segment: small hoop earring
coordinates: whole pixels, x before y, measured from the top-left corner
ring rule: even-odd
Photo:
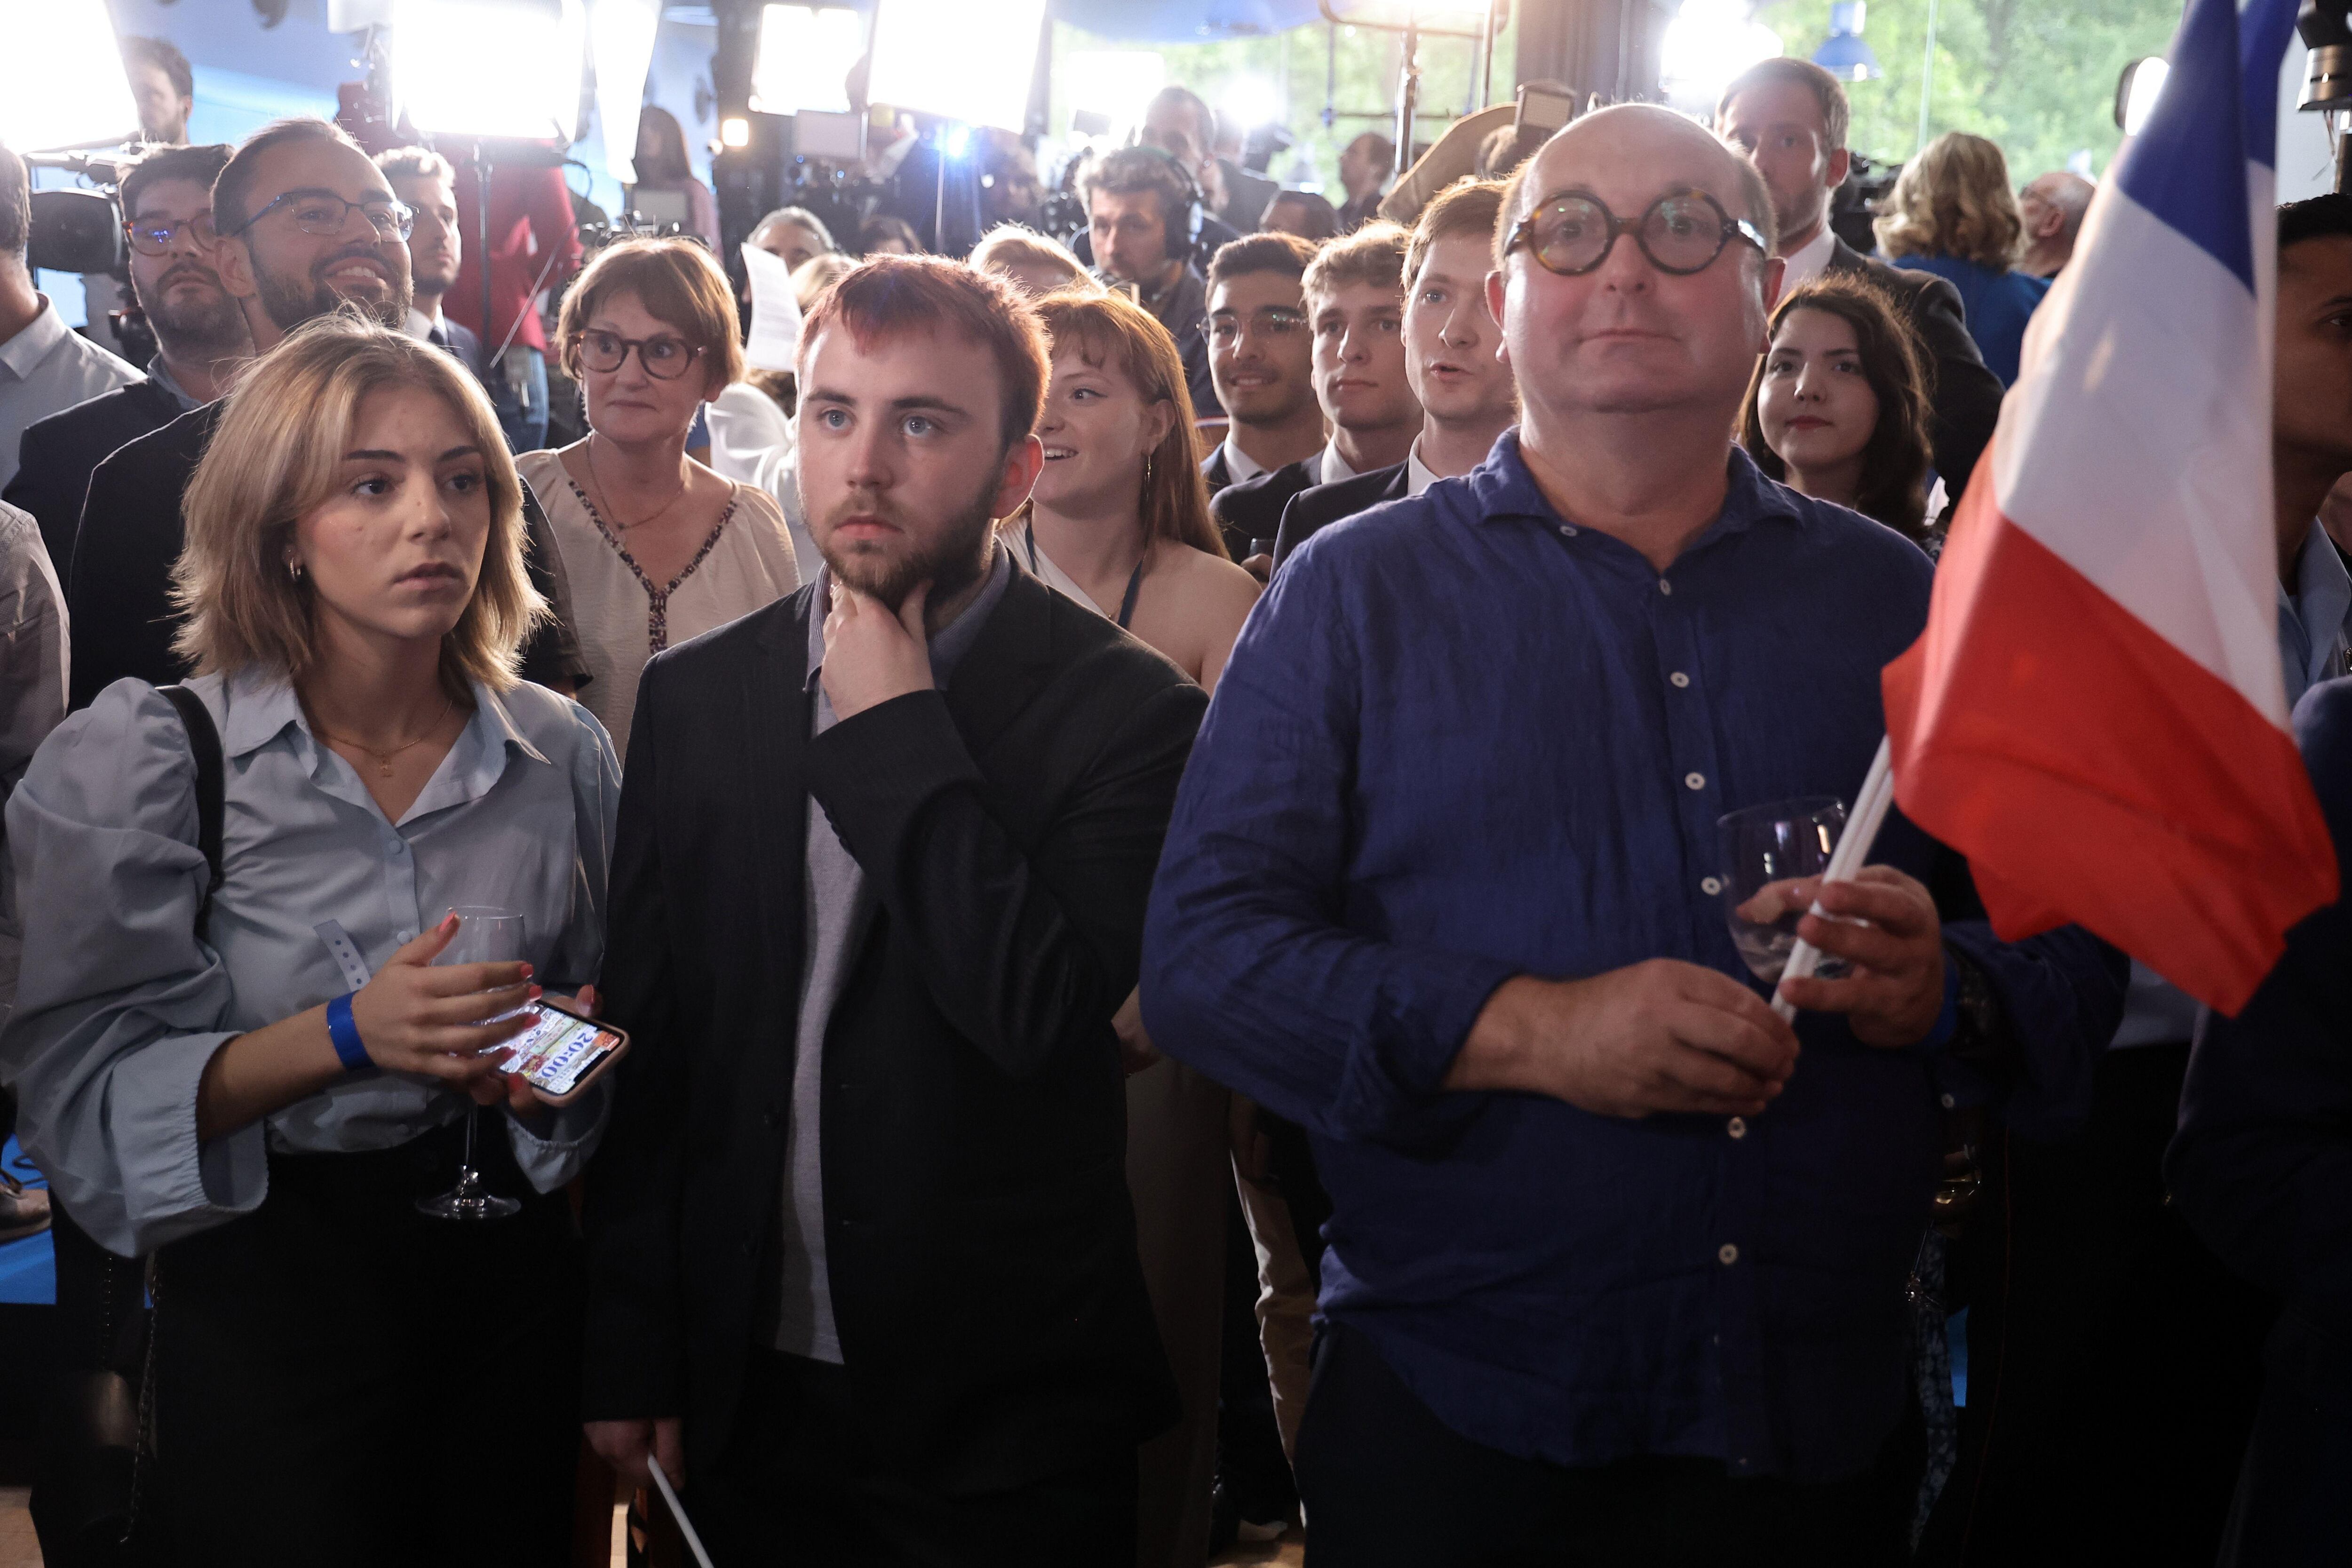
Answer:
[[[299,585],[305,576],[305,569],[299,562],[289,560],[287,564],[290,582]]]

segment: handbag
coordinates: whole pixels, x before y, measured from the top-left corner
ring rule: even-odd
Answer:
[[[41,1459],[29,1506],[45,1562],[52,1568],[143,1568],[164,1559],[146,1502],[154,1488],[154,1357],[160,1296],[153,1258],[122,1258],[98,1246],[53,1199],[57,1289],[58,1370],[43,1412]],[[157,689],[173,705],[187,732],[194,765],[200,846],[210,872],[194,925],[200,937],[224,874],[225,762],[217,728],[201,700],[183,685]]]

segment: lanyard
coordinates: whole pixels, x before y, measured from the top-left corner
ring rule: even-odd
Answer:
[[[1140,585],[1149,556],[1149,544],[1147,541],[1146,552],[1137,563],[1129,581],[1115,623],[1123,630],[1128,630],[1139,598]],[[1034,522],[1024,523],[1024,542],[1033,574],[1042,576],[1039,552],[1034,538]]]

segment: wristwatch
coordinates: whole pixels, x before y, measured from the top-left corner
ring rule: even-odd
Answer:
[[[1972,959],[1947,941],[1944,950],[1958,976],[1958,1025],[1949,1045],[1950,1054],[1959,1059],[1982,1064],[2005,1052],[2009,1026],[2001,1002],[1984,972]]]

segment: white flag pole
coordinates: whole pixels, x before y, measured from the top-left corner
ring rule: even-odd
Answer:
[[[1855,802],[1854,807],[1822,877],[1823,882],[1850,880],[1864,865],[1892,803],[1891,741],[1883,739]],[[1822,955],[1809,942],[1801,938],[1791,950],[1770,1005],[1782,1019],[1792,1021],[1797,1010],[1780,992],[1789,980],[1812,977]],[[1810,912],[1816,916],[1827,915],[1818,900]]]
[[[700,1568],[715,1568],[669,1481],[658,1462],[648,1457],[648,1468],[658,1490]]]

